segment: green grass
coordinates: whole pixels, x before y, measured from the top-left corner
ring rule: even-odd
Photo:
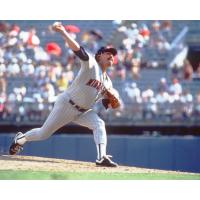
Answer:
[[[107,173],[87,172],[89,173],[82,172],[76,173],[78,172],[51,172],[37,171],[33,172],[27,171],[13,171],[1,170],[0,173],[0,180],[200,180],[200,175],[198,174],[182,174],[152,173],[139,173],[135,174],[131,173]]]

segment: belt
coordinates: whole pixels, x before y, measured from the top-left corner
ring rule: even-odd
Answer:
[[[69,103],[73,106],[79,111],[83,113],[84,112],[88,111],[88,109],[81,108],[81,107],[77,105],[76,105],[70,98]]]

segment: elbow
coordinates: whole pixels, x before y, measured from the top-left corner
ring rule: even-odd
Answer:
[[[71,47],[72,51],[77,52],[80,50],[80,46],[78,45],[74,45]]]

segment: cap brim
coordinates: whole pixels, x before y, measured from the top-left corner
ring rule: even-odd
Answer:
[[[109,49],[105,49],[104,52],[108,52],[112,53],[113,56],[117,55],[117,50],[114,48],[107,48]]]

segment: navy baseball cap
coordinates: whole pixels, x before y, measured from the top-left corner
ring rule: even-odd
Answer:
[[[97,56],[103,54],[101,53],[110,52],[113,56],[117,55],[117,50],[115,48],[109,47],[101,47],[97,52],[95,55],[96,58]]]

